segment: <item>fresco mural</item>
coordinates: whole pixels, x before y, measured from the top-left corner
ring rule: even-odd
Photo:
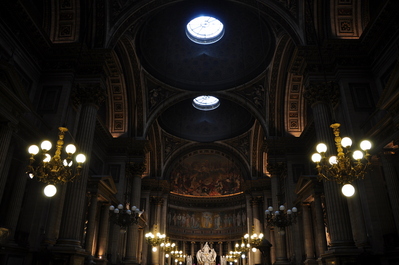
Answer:
[[[191,211],[175,209],[169,209],[167,216],[167,222],[169,231],[180,233],[193,234],[199,233],[204,234],[219,234],[240,232],[246,229],[246,222],[247,216],[244,208],[241,209],[224,211]]]
[[[241,191],[241,185],[243,181],[240,171],[237,166],[225,157],[215,154],[197,154],[189,157],[178,165],[177,169],[176,167],[170,176],[171,182],[171,191],[175,193],[183,195],[202,196],[219,196],[235,194]]]

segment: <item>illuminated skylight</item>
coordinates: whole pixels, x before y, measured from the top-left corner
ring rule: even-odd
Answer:
[[[214,43],[218,41],[223,37],[224,33],[224,27],[222,23],[217,19],[213,17],[207,16],[200,16],[191,20],[187,25],[186,30],[186,34],[189,39],[196,43],[201,44],[210,44]]]
[[[220,105],[219,99],[213,96],[203,95],[201,96],[199,96],[194,99],[192,104],[196,109],[204,111],[208,111],[213,110],[219,107]]]

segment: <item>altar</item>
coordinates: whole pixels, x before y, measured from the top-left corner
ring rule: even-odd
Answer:
[[[199,250],[196,255],[198,264],[201,265],[216,265],[216,259],[217,255],[214,249],[209,247],[208,242],[206,242],[202,249]]]

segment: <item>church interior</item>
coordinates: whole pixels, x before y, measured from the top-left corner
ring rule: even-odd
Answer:
[[[399,1],[391,0],[80,0],[38,1],[2,1],[0,15],[0,265],[115,265],[119,264],[164,265],[353,265],[358,264],[399,265],[399,48]]]

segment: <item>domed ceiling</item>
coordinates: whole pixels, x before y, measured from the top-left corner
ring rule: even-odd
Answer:
[[[209,111],[200,111],[191,106],[194,96],[201,92],[205,95],[211,95],[218,96],[215,93],[241,86],[247,83],[264,72],[269,64],[275,49],[275,38],[267,22],[262,19],[258,11],[239,3],[227,1],[209,0],[199,1],[195,0],[175,3],[162,8],[147,18],[140,29],[136,39],[137,54],[144,69],[153,77],[170,86],[193,93],[193,98],[177,102],[162,113],[158,118],[158,122],[163,129],[173,135],[189,140],[201,142],[212,142],[232,138],[244,133],[253,126],[255,118],[248,110],[231,100],[221,99],[219,108]],[[217,43],[207,44],[198,44],[189,39],[186,34],[186,26],[191,20],[200,15],[213,16],[224,24],[224,35]]]
[[[201,142],[211,142],[231,138],[241,134],[250,129],[254,122],[253,116],[246,110],[242,107],[230,101],[226,100],[220,99],[220,105],[217,109],[209,111],[203,111],[195,109],[192,105],[192,99],[188,99],[172,106],[162,113],[158,120],[162,128],[171,134],[186,139]]]
[[[142,27],[137,40],[137,45],[143,66],[151,75],[168,84],[182,89],[194,91],[218,91],[230,88],[247,82],[262,73],[270,62],[275,46],[275,39],[267,23],[261,19],[257,11],[248,8],[241,4],[225,1],[185,1],[163,8],[147,20]],[[225,34],[219,41],[213,44],[206,45],[194,43],[186,35],[186,24],[198,15],[209,15],[218,19],[224,24]]]

